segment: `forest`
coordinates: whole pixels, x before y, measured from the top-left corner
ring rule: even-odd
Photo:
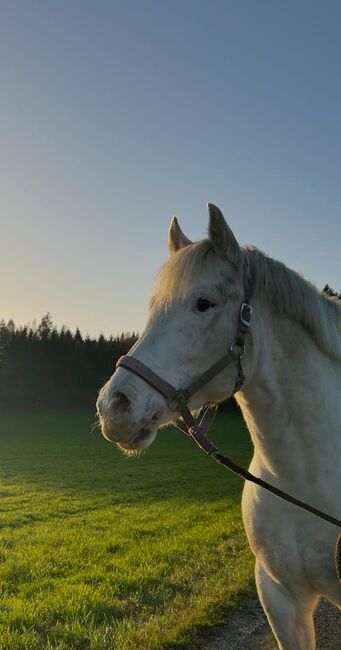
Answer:
[[[45,314],[38,326],[16,327],[13,321],[0,321],[0,409],[10,408],[21,409],[41,407],[72,407],[95,406],[97,392],[103,384],[113,373],[117,359],[128,351],[137,339],[137,333],[124,333],[115,337],[106,338],[101,334],[97,339],[87,336],[83,337],[78,328],[74,334],[66,326],[59,329],[53,324],[50,314]]]

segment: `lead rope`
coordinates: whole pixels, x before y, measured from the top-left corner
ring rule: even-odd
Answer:
[[[178,420],[175,425],[190,436],[197,445],[217,462],[223,465],[241,478],[254,483],[273,493],[277,496],[334,525],[341,528],[341,520],[325,513],[294,497],[254,475],[244,468],[238,465],[229,458],[223,455],[218,448],[214,446],[204,433],[200,425],[197,424],[193,417],[194,425],[188,429],[182,422]],[[215,416],[217,407],[211,407],[215,409]],[[213,421],[210,418],[210,423]]]
[[[257,485],[276,495],[278,497],[302,509],[331,524],[341,528],[341,520],[325,513],[294,497],[254,475],[250,472],[237,464],[229,458],[223,455],[212,443],[206,436],[202,428],[202,424],[209,426],[212,422],[217,411],[217,405],[207,409],[199,425],[195,421],[191,413],[189,412],[194,424],[189,428],[187,424],[188,415],[186,413],[186,421],[179,420],[175,422],[175,425],[190,436],[197,445],[217,462],[225,467],[244,480],[252,482]],[[338,578],[341,584],[341,532],[336,543],[335,554],[335,565]]]

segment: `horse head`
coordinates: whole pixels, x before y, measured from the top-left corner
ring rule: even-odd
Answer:
[[[176,218],[172,219],[169,230],[169,240],[170,257],[158,273],[150,301],[148,321],[139,339],[129,352],[129,356],[141,362],[156,374],[174,387],[186,386],[203,373],[226,352],[235,334],[244,293],[244,278],[245,270],[242,250],[220,211],[216,206],[208,204],[209,216],[208,238],[194,243],[183,234]],[[138,451],[149,446],[155,438],[159,427],[168,423],[177,417],[164,396],[142,378],[119,366],[98,394],[97,409],[104,438],[117,443],[123,450]],[[189,400],[188,407],[192,410],[196,410],[206,403],[220,401],[233,393],[237,369],[233,366],[225,369],[197,391]]]

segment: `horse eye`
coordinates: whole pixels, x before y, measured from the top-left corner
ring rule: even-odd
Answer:
[[[199,298],[197,302],[197,303],[196,307],[199,312],[204,312],[211,308],[212,308],[216,305],[211,300],[204,298]]]

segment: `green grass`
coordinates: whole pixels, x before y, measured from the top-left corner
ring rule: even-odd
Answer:
[[[126,459],[96,432],[90,433],[93,415],[85,411],[67,412],[43,411],[38,413],[0,413],[0,649],[59,650],[85,649],[150,650],[165,648],[195,648],[197,640],[213,626],[222,622],[253,595],[253,563],[242,526],[240,511],[241,481],[208,458],[183,434],[171,429],[160,432],[154,445],[140,458]],[[251,446],[238,412],[218,417],[211,437],[237,461],[246,465],[251,455]]]

